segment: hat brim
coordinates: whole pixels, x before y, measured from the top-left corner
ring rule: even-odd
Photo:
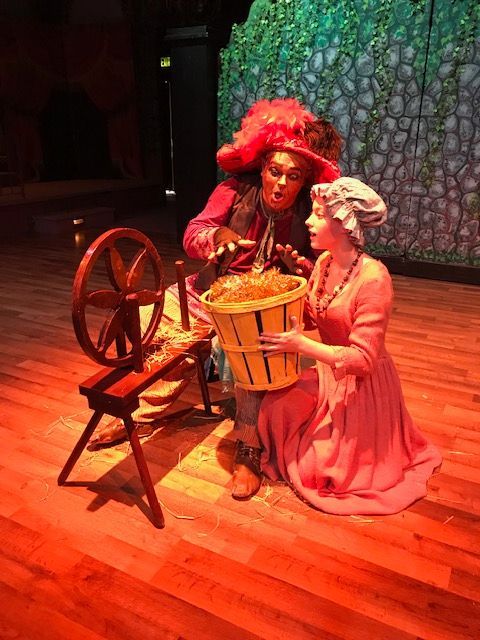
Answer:
[[[234,174],[258,171],[261,169],[262,160],[268,153],[273,152],[282,151],[296,154],[307,160],[312,168],[312,183],[325,182],[332,182],[341,176],[340,170],[336,162],[330,161],[316,154],[309,149],[294,143],[294,141],[289,143],[279,143],[265,147],[261,153],[252,158],[245,157],[244,149],[238,149],[230,144],[226,144],[221,147],[217,153],[217,163],[222,170],[227,173]]]

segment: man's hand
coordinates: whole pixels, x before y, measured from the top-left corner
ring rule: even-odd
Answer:
[[[256,244],[256,242],[252,240],[243,239],[240,235],[227,227],[221,227],[214,233],[214,245],[215,249],[209,254],[208,259],[210,261],[220,257],[227,251],[232,253],[239,247],[249,248]]]
[[[279,254],[281,259],[287,267],[291,273],[299,275],[304,275],[303,267],[306,259],[304,256],[300,256],[297,250],[293,250],[292,246],[288,244],[284,246],[280,244],[276,244],[276,249]]]

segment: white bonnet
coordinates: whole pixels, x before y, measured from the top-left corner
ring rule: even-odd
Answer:
[[[348,177],[341,177],[331,183],[314,184],[311,190],[311,200],[322,198],[330,215],[340,221],[349,234],[352,242],[357,246],[364,246],[364,241],[363,227],[378,227],[385,222],[387,215],[387,208],[381,197],[370,187],[357,179]]]

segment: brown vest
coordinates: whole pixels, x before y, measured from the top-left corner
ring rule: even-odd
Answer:
[[[226,225],[241,236],[245,236],[251,224],[257,208],[262,185],[261,178],[258,174],[248,174],[237,177],[239,183],[232,207],[230,211],[230,216]],[[307,192],[303,188],[295,202],[291,228],[289,238],[290,244],[302,254],[309,253],[310,246],[308,232],[305,225],[305,221],[311,211],[311,203]],[[229,254],[220,264],[209,262],[199,271],[196,282],[196,290],[206,291],[217,278],[227,273],[231,263],[236,255],[236,251]]]

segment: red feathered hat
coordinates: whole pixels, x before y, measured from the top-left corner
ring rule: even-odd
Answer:
[[[233,134],[234,144],[224,144],[217,153],[217,162],[221,169],[228,173],[241,173],[260,169],[263,156],[272,151],[294,152],[308,160],[313,169],[313,182],[332,182],[341,175],[337,164],[318,155],[309,148],[303,136],[305,124],[315,120],[313,114],[305,110],[295,98],[280,99],[268,100],[261,100],[254,104],[242,120],[240,130]]]

